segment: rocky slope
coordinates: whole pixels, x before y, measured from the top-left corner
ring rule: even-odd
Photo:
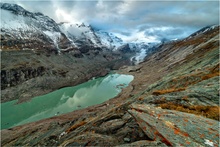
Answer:
[[[43,146],[53,146],[57,145],[64,146],[156,146],[219,146],[219,131],[218,131],[219,117],[219,26],[216,26],[204,32],[200,32],[183,40],[163,44],[158,47],[156,52],[152,52],[140,65],[129,67],[123,67],[119,72],[134,75],[135,79],[120,95],[104,103],[81,110],[76,111],[63,115],[1,131],[2,135],[2,146],[12,146],[25,145],[32,146],[36,145]]]

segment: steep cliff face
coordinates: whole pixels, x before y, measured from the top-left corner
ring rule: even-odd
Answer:
[[[1,80],[2,84],[1,87],[2,89],[6,89],[8,87],[15,86],[19,84],[32,78],[39,77],[37,76],[42,76],[45,72],[45,70],[43,66],[38,66],[40,67],[34,68],[29,67],[25,68],[21,67],[21,68],[5,70],[1,70]]]
[[[218,146],[219,142],[219,132],[218,128],[219,120],[219,74],[219,26],[216,26],[206,31],[182,40],[163,44],[158,47],[157,51],[152,52],[143,63],[134,67],[125,67],[121,68],[120,72],[134,75],[134,80],[119,96],[104,103],[81,110],[76,111],[63,115],[13,128],[8,130],[2,130],[2,144],[7,146],[18,145],[28,145],[53,146],[57,145],[66,146],[78,146],[82,145],[95,146],[170,146]]]

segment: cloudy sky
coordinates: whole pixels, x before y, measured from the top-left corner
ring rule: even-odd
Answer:
[[[216,24],[219,24],[219,1],[192,0],[188,1],[184,0],[176,1],[170,1],[164,0],[164,1],[132,0],[116,0],[112,1],[106,0],[89,1],[57,0],[48,0],[40,1],[34,0],[30,1],[24,0],[14,0],[10,1],[2,0],[2,2],[15,3],[20,5],[29,11],[34,12],[41,12],[52,18],[57,22],[65,22],[78,23],[83,22],[91,25],[99,29],[102,29],[116,34],[120,37],[127,41],[143,40],[152,40],[165,38],[170,39],[180,38],[185,37],[205,26]]]

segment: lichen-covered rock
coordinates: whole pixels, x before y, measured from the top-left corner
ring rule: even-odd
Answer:
[[[208,146],[206,145],[214,146],[218,146],[219,142],[219,132],[218,128],[219,126],[219,122],[214,120],[209,119],[199,116],[191,114],[175,111],[170,110],[166,110],[148,105],[132,104],[129,112],[136,120],[139,125],[146,134],[147,136],[156,141],[160,141],[164,143],[169,146]]]
[[[155,141],[141,140],[142,141],[138,141],[131,143],[123,144],[115,147],[147,147],[145,146],[151,147],[155,146],[160,147],[166,147],[167,145],[159,141]]]

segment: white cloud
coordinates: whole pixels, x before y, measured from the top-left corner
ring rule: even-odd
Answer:
[[[158,43],[161,41],[159,40],[158,40],[157,36],[150,35],[146,36],[143,31],[141,32],[137,31],[139,30],[134,30],[130,36],[123,35],[119,33],[115,33],[115,35],[116,35],[126,42],[137,42],[135,41],[142,42],[151,43],[153,42]]]

